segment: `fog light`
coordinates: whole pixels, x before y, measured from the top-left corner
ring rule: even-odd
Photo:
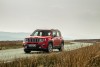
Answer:
[[[40,46],[39,48],[41,48]]]

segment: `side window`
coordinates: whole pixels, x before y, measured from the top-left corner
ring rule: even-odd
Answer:
[[[59,31],[57,31],[57,36],[60,37],[61,35]]]
[[[53,31],[52,35],[55,37],[56,35],[57,37],[56,32],[56,31]]]

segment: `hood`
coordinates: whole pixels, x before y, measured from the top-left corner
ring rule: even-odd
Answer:
[[[30,37],[26,37],[29,38],[51,38],[51,36],[28,36]]]

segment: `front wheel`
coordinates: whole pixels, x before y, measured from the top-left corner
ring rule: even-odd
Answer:
[[[59,51],[64,51],[64,44],[62,43],[59,49]]]
[[[53,47],[51,43],[50,42],[47,49],[47,53],[48,51],[49,53],[53,51]]]
[[[31,51],[30,50],[26,50],[24,49],[25,54],[26,53],[30,53]]]

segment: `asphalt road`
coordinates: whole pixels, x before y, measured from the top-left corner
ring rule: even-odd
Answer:
[[[0,61],[4,60],[5,61],[10,61],[16,58],[27,57],[34,56],[32,55],[37,56],[43,54],[47,54],[42,52],[37,51],[33,51],[29,54],[25,54],[23,50],[23,48],[18,48],[20,49],[12,49],[4,50],[0,50]],[[75,44],[65,44],[64,47],[65,52],[66,51],[73,50],[84,47],[89,46],[94,44],[90,43],[84,43],[76,42],[72,42]],[[56,52],[59,53],[57,49],[54,49],[56,50],[52,50],[56,53]]]

